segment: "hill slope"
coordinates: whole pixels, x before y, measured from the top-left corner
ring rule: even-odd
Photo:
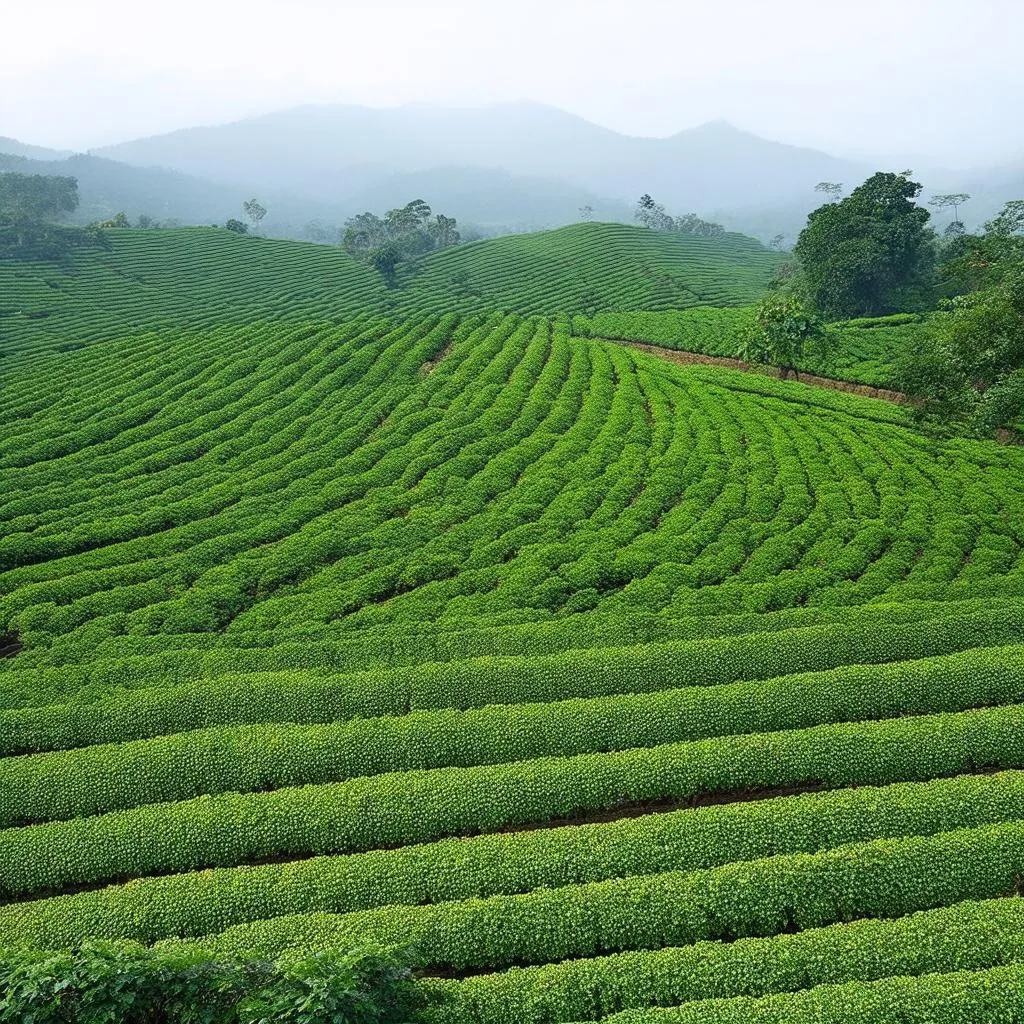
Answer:
[[[1024,451],[922,437],[895,406],[724,371],[680,368],[616,344],[569,336],[565,319],[484,314],[302,321],[169,329],[120,337],[24,364],[0,388],[0,945],[64,947],[98,935],[270,957],[349,944],[411,945],[422,1024],[576,1021],[669,1004],[680,1020],[760,1020],[748,997],[771,996],[779,1021],[821,1020],[820,1007],[910,1004],[978,991],[999,1011],[1020,992],[1024,901],[1016,897],[1024,856]]]
[[[324,171],[320,186],[299,187],[288,179],[269,189],[262,183],[213,180],[163,167],[134,165],[93,155],[63,154],[22,145],[0,139],[0,171],[76,177],[81,203],[72,220],[77,223],[108,219],[123,210],[134,223],[140,215],[190,226],[224,223],[230,216],[241,216],[241,202],[256,190],[269,211],[260,229],[271,237],[308,239],[310,222],[317,222],[333,240],[346,218],[368,210],[381,211],[403,205],[418,195],[427,197],[435,209],[456,216],[462,226],[490,234],[511,230],[533,230],[575,222],[581,207],[589,205],[601,219],[630,221],[632,205],[620,200],[604,200],[584,188],[560,181],[477,167],[439,167],[421,171],[388,173],[375,164],[360,165],[341,175],[336,171]]]
[[[584,312],[599,309],[661,308],[750,302],[765,288],[781,258],[751,239],[736,235],[706,240],[658,233],[624,225],[584,224],[549,232],[485,240],[429,255],[413,270],[404,271],[396,288],[388,288],[379,274],[333,247],[241,236],[222,230],[110,231],[110,252],[76,252],[68,266],[0,261],[0,353],[6,356],[71,347],[143,328],[252,322],[261,319],[338,319],[363,311],[419,312],[499,308],[520,313]]]

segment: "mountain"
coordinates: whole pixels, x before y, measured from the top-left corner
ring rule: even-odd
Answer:
[[[37,160],[61,160],[73,155],[71,151],[61,151],[23,143],[13,138],[0,136],[0,154],[22,157]]]
[[[625,201],[604,199],[584,188],[559,180],[513,174],[499,169],[461,165],[398,172],[370,163],[353,165],[340,174],[328,172],[311,161],[308,167],[296,163],[288,173],[270,177],[267,187],[222,176],[207,177],[167,166],[132,164],[92,154],[68,155],[7,140],[0,144],[0,169],[35,174],[76,176],[82,201],[74,219],[81,223],[110,217],[122,210],[134,221],[141,214],[182,224],[223,224],[228,217],[241,215],[240,202],[257,192],[269,210],[261,229],[274,236],[334,241],[345,218],[369,209],[378,213],[423,196],[436,210],[456,217],[465,232],[485,235],[515,231],[543,229],[578,221],[580,207],[591,206],[597,220],[631,220],[631,208]],[[30,151],[50,156],[28,159]]]
[[[512,175],[559,180],[601,196],[630,201],[649,191],[672,210],[705,212],[711,209],[784,202],[809,194],[819,180],[855,181],[870,171],[869,166],[810,149],[769,141],[720,121],[660,139],[626,136],[550,106],[521,102],[465,109],[416,106],[382,109],[348,106],[305,106],[219,126],[188,129],[99,149],[97,154],[140,166],[159,166],[255,189],[287,188],[323,200],[352,195],[369,186],[369,176],[422,172],[448,166],[498,169]]]
[[[199,179],[173,171],[159,168],[139,168],[90,155],[78,154],[62,159],[43,160],[0,154],[0,170],[34,174],[71,176],[78,179],[80,203],[73,219],[81,223],[108,218],[123,210],[133,221],[142,213],[157,219],[198,223],[223,222],[227,216],[232,216],[241,201],[237,191],[223,185]]]

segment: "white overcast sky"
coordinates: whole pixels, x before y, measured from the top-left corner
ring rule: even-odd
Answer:
[[[462,105],[526,98],[562,107],[599,123],[631,134],[666,135],[717,117],[780,140],[824,147],[843,154],[916,155],[959,166],[1024,155],[1024,0],[554,0],[73,0],[0,0],[0,134],[43,145],[80,149],[197,124],[211,124],[307,102],[340,102],[384,106],[415,102]]]

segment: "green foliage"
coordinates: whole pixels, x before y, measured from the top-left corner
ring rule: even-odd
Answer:
[[[382,219],[367,211],[345,222],[340,245],[351,255],[363,260],[381,274],[389,286],[393,286],[399,265],[405,261],[414,260],[427,253],[457,245],[461,240],[456,220],[439,213],[431,220],[432,209],[423,199],[416,199],[399,208],[388,211]]]
[[[866,1024],[889,1024],[895,1019],[911,1024],[998,1024],[1020,1019],[1024,986],[1024,968],[1018,964],[977,971],[957,971],[913,977],[894,976],[868,983],[853,982],[842,985],[826,985],[791,994],[773,996],[760,1000],[745,999],[689,1003],[675,1009],[628,1012],[605,1019],[616,1024],[813,1024],[847,1024],[851,1020]]]
[[[986,223],[985,228],[987,233],[1003,236],[1019,235],[1024,233],[1024,200],[1017,199],[1008,201],[997,217]]]
[[[430,1003],[422,1017],[431,1024],[474,1024],[482,1019],[497,1024],[538,1024],[605,1019],[616,1021],[672,1021],[675,1012],[652,1009],[683,1003],[698,1003],[683,1010],[710,1014],[713,1006],[698,1001],[756,997],[803,990],[812,976],[818,984],[872,981],[892,975],[932,974],[957,970],[978,970],[1024,961],[1024,903],[1018,898],[986,901],[970,901],[893,920],[868,919],[764,938],[746,938],[727,943],[703,941],[689,946],[630,952],[478,976],[455,982],[433,982],[426,985]],[[750,998],[730,1004],[750,1008]]]
[[[0,258],[19,259],[55,259],[63,257],[73,246],[94,243],[93,234],[77,230],[57,228],[56,222],[75,210],[79,204],[76,178],[2,172],[0,176]]]
[[[587,224],[416,255],[417,275],[396,263],[390,289],[373,268],[329,247],[243,239],[228,231],[112,231],[110,255],[76,254],[62,266],[7,260],[0,269],[0,785],[0,948],[34,947],[31,981],[77,992],[83,943],[99,939],[157,944],[105,952],[103,999],[142,994],[180,1001],[181,1020],[289,1021],[385,1019],[395,981],[394,1024],[537,1024],[632,1012],[812,1015],[852,1006],[882,1019],[900,991],[914,1007],[926,973],[955,1006],[1014,1011],[1006,984],[994,979],[983,1007],[947,972],[1005,970],[1019,962],[1024,922],[1015,892],[1024,874],[1024,469],[1018,449],[916,428],[904,406],[646,352],[604,339],[612,336],[705,353],[731,352],[781,257],[747,239]],[[886,380],[893,346],[927,339],[938,318],[903,314],[827,326],[838,372]],[[762,326],[802,369],[825,358],[806,340],[815,323],[779,289],[762,308]],[[404,234],[448,230],[416,202],[379,221]],[[410,948],[407,963],[358,954],[356,966],[330,950]],[[1014,375],[984,390],[994,411],[1018,399]],[[230,999],[236,965],[255,987]],[[821,985],[861,985],[835,1000]]]
[[[735,354],[745,361],[754,364],[769,364],[779,366],[786,372],[793,370],[813,351],[819,362],[827,362],[827,335],[821,321],[806,309],[798,298],[769,295],[763,299],[755,309],[753,324],[742,334]]]
[[[793,250],[801,263],[808,298],[824,318],[833,320],[866,315],[877,315],[924,307],[928,301],[935,256],[933,234],[928,227],[929,212],[914,203],[922,188],[905,174],[877,172],[842,201],[828,203],[812,213]]]
[[[226,229],[238,234],[246,234],[248,231],[248,227],[245,223],[234,218],[229,218],[225,225]]]
[[[238,956],[211,958],[190,950],[157,951],[133,944],[90,941],[63,953],[21,950],[0,954],[0,1021],[39,1024],[148,1024],[155,1021],[180,1024],[403,1024],[414,1005],[407,972],[390,950],[373,947],[336,952],[319,950],[300,956],[285,956],[277,960],[253,960]]]
[[[906,391],[919,398],[918,413],[966,423],[972,429],[985,435],[1000,427],[1012,427],[1024,420],[1024,261],[1007,271],[996,288],[952,300],[947,311],[934,319],[931,345],[905,352],[900,370]]]

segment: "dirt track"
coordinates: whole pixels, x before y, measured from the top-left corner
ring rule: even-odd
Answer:
[[[680,365],[708,365],[754,373],[779,379],[795,380],[799,382],[833,390],[883,400],[901,405],[908,401],[907,396],[901,392],[805,373],[794,374],[787,377],[783,376],[783,372],[773,367],[754,366],[735,358],[712,356],[690,351],[671,349],[637,341],[606,337],[601,337],[596,340],[608,341],[638,349]]]

